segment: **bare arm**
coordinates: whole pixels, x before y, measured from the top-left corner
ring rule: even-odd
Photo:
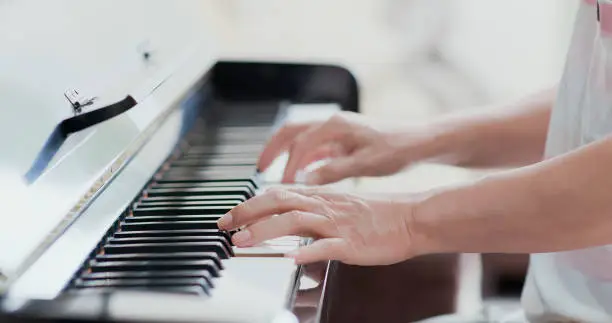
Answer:
[[[435,135],[429,146],[428,156],[434,161],[466,167],[500,167],[528,165],[542,160],[550,115],[555,96],[555,90],[547,90],[510,105],[502,110],[498,110],[487,113],[470,114],[453,117],[442,120],[431,127],[434,131]]]
[[[285,184],[294,182],[297,174],[315,161],[326,159],[329,163],[305,175],[306,184],[316,185],[332,183],[349,177],[391,175],[414,163],[426,160],[470,167],[501,167],[531,164],[542,159],[554,91],[546,91],[511,105],[500,111],[479,112],[471,115],[463,113],[458,117],[451,117],[421,126],[416,125],[380,123],[357,114],[347,112],[338,114],[326,121],[286,124],[274,134],[267,144],[258,161],[258,169],[264,172],[282,152],[288,152],[289,156],[282,180]]]
[[[519,169],[498,174],[474,183],[432,194],[415,208],[409,220],[412,225],[416,248],[424,252],[501,252],[514,253],[549,252],[601,245],[612,243],[612,173],[608,170],[612,164],[612,138],[607,138],[562,156]]]
[[[238,206],[220,219],[219,226],[227,230],[247,226],[232,237],[237,246],[250,246],[269,239],[286,235],[302,235],[316,238],[316,242],[288,254],[301,263],[327,259],[335,259],[354,264],[370,265],[394,263],[420,254],[454,252],[536,253],[578,249],[612,243],[612,173],[608,170],[612,164],[612,136],[566,154],[521,168],[499,173],[474,182],[430,192],[400,196],[360,196],[338,192],[321,187],[271,190]]]

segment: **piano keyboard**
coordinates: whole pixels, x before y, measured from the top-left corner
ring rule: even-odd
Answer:
[[[193,128],[134,201],[118,218],[67,287],[67,291],[74,292],[92,291],[97,292],[122,289],[171,292],[209,297],[214,293],[216,279],[222,278],[227,260],[236,256],[231,240],[230,233],[218,230],[216,221],[233,207],[255,195],[260,186],[257,179],[256,166],[257,157],[271,132],[271,126],[277,113],[277,106],[272,106],[268,109],[258,109],[255,115],[244,115],[244,111],[227,110],[215,121],[215,127],[208,127],[203,120],[198,120]],[[278,243],[286,250],[299,246],[299,238],[287,238]],[[267,256],[279,256],[283,254],[277,252]],[[242,255],[247,256],[254,254],[247,251]]]

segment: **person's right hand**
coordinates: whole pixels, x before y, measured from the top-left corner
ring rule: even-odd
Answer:
[[[410,163],[427,157],[426,152],[429,138],[424,131],[405,129],[398,130],[385,127],[376,127],[363,116],[355,113],[343,112],[336,115],[325,121],[287,124],[274,134],[263,151],[258,162],[258,171],[265,171],[281,153],[288,150],[289,158],[282,179],[282,183],[293,183],[297,173],[312,163],[324,159],[329,159],[329,162],[306,175],[305,182],[310,185],[319,185],[331,183],[350,177],[363,176],[381,176],[394,174]]]

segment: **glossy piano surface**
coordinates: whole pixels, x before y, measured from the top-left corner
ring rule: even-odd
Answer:
[[[201,1],[141,1],[97,0],[86,2],[70,0],[50,1],[0,1],[0,91],[0,191],[5,193],[0,209],[4,225],[0,229],[0,245],[5,251],[0,254],[0,270],[7,276],[11,276],[41,241],[81,199],[82,193],[92,186],[102,169],[107,166],[136,139],[139,134],[215,63],[215,44],[208,32]],[[22,179],[56,125],[74,115],[72,107],[63,94],[70,89],[79,91],[85,98],[98,98],[84,110],[94,110],[132,94],[141,103],[126,114],[116,118],[99,127],[87,129],[68,138],[39,179],[31,185],[25,184]],[[150,52],[149,60],[144,58],[143,52]],[[154,98],[149,96],[153,89],[157,90]]]
[[[96,2],[81,8],[79,3],[65,2],[70,10],[10,2],[0,4],[18,18],[37,8],[33,16],[23,20],[4,17],[0,41],[11,46],[0,54],[4,70],[1,85],[3,107],[17,104],[24,108],[2,111],[2,150],[17,152],[0,160],[4,187],[12,189],[11,203],[3,203],[0,210],[7,225],[0,229],[0,264],[3,313],[22,317],[152,321],[311,322],[319,319],[326,287],[327,266],[299,267],[281,255],[303,242],[302,238],[284,238],[245,250],[231,246],[227,233],[217,231],[214,221],[228,209],[276,182],[282,168],[282,159],[269,174],[255,175],[255,160],[267,137],[284,121],[326,117],[339,109],[358,111],[357,83],[349,72],[337,66],[284,63],[222,61],[215,55],[206,33],[188,32],[202,28],[197,12],[198,2],[150,4],[146,2]],[[74,113],[63,92],[74,85],[98,99],[87,109],[96,110],[124,95],[132,95],[138,104],[128,112],[69,136],[37,179],[29,185],[21,181],[55,125]],[[106,28],[95,25],[80,26],[83,20],[100,21],[120,8],[115,25]],[[29,57],[32,44],[42,45],[44,55]],[[46,30],[40,26],[64,19],[66,24]],[[135,29],[120,33],[130,23],[141,24]],[[88,9],[98,12],[76,17],[72,16]],[[24,126],[29,114],[41,117]],[[179,24],[172,24],[182,12],[186,18]],[[97,36],[97,42],[84,40],[89,33]],[[5,140],[23,133],[23,141]],[[142,47],[151,51],[153,56],[142,56]],[[37,65],[41,67],[28,77],[24,75]],[[4,83],[20,90],[12,92]],[[20,63],[8,64],[21,56]],[[32,24],[34,18],[45,23]]]

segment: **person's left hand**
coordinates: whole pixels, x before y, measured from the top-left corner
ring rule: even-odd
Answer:
[[[414,204],[409,201],[367,198],[336,192],[321,187],[315,188],[293,189],[273,188],[237,206],[219,220],[220,229],[231,230],[245,226],[243,230],[236,233],[232,239],[235,245],[242,247],[252,246],[267,240],[283,236],[294,235],[313,237],[316,241],[287,254],[300,264],[326,260],[338,260],[348,264],[369,265],[379,265],[396,263],[416,255],[414,242],[411,232],[411,221]]]

